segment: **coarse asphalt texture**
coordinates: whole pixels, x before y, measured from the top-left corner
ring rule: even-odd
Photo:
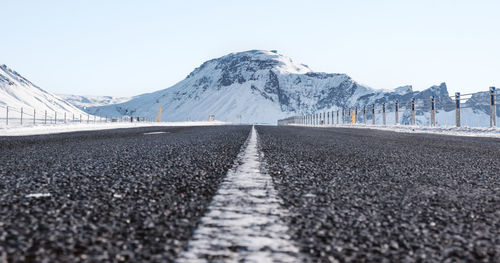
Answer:
[[[500,262],[500,139],[396,133],[384,131],[341,128],[271,127],[257,127],[260,138],[261,148],[266,159],[268,172],[272,176],[275,187],[289,212],[289,222],[292,239],[297,242],[302,252],[308,254],[312,261],[329,262]]]
[[[97,131],[21,137],[0,137],[0,262],[171,262],[185,249],[193,232],[224,177],[236,158],[250,131],[250,126],[159,127]],[[166,132],[145,135],[154,132]],[[33,196],[29,194],[45,194]]]
[[[500,262],[500,139],[395,133],[384,131],[340,128],[321,128],[256,126],[266,172],[272,177],[273,184],[287,212],[282,219],[288,226],[290,238],[305,256],[304,261],[319,262]],[[251,126],[215,126],[209,127],[155,127],[19,137],[0,137],[0,262],[173,262],[184,250],[213,198],[248,138]]]

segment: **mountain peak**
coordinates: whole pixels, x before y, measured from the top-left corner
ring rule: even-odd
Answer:
[[[290,58],[281,54],[279,54],[277,50],[247,50],[249,51],[238,52],[229,54],[218,59],[225,61],[242,60],[247,60],[255,62],[261,62],[263,65],[271,66],[282,74],[288,74],[286,73],[297,74],[304,74],[312,71],[308,66],[300,63],[295,62]],[[268,61],[268,63],[262,63]]]

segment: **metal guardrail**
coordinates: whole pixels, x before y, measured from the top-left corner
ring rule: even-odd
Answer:
[[[374,104],[359,107],[344,108],[332,111],[290,117],[282,120],[278,120],[278,125],[300,124],[301,125],[325,125],[344,124],[349,123],[356,124],[360,123],[367,124],[367,120],[371,118],[371,125],[376,125],[376,114],[382,114],[382,125],[387,125],[387,113],[394,113],[394,125],[400,125],[400,114],[409,112],[410,120],[407,124],[416,125],[416,111],[429,111],[430,117],[428,125],[432,127],[437,125],[436,113],[438,112],[435,96],[430,96],[429,100],[417,100],[413,97],[409,102],[401,103],[397,100],[388,104],[384,103],[376,105]],[[443,110],[448,109],[455,111],[455,127],[462,127],[461,114],[461,109],[465,108],[482,107],[489,107],[490,127],[497,127],[497,105],[496,101],[500,96],[496,91],[495,87],[490,87],[489,91],[465,94],[456,93],[455,96],[451,96],[452,100],[451,104],[442,105]],[[471,100],[474,95],[479,95],[484,94],[483,101],[476,102]]]
[[[24,107],[18,108],[6,105],[0,105],[0,127],[5,125],[6,126],[18,125],[22,126],[27,125],[41,125],[60,124],[83,123],[89,124],[94,123],[123,122],[154,122],[153,118],[125,116],[101,116],[86,114],[77,114],[69,112],[62,112],[43,110],[39,110],[32,108]]]

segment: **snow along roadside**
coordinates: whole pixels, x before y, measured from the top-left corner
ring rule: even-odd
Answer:
[[[379,125],[349,124],[308,125],[290,124],[293,126],[315,127],[322,128],[330,128],[334,127],[347,128],[370,129],[389,131],[408,133],[417,133],[434,134],[445,135],[458,136],[479,137],[500,138],[500,128],[472,127],[432,127],[424,126],[402,125]]]
[[[103,130],[112,129],[127,128],[150,127],[175,126],[203,126],[224,125],[228,124],[224,122],[213,121],[209,122],[202,121],[198,122],[138,122],[130,123],[132,122],[109,123],[100,123],[92,124],[94,123],[60,124],[48,125],[24,126],[0,127],[0,136],[23,136],[36,135],[60,133],[83,131]]]
[[[188,245],[188,250],[181,254],[176,262],[204,262],[208,261],[227,262],[300,262],[299,249],[293,244],[288,233],[288,226],[280,219],[288,212],[281,206],[282,202],[273,186],[271,177],[261,170],[261,156],[257,148],[258,143],[256,130],[253,126],[246,144],[238,156],[235,166],[230,170],[213,199],[206,215],[202,218],[198,227]]]

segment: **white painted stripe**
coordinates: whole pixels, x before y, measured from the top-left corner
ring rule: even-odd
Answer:
[[[169,133],[167,132],[148,132],[150,133],[145,133],[142,135],[149,135],[162,134]]]
[[[188,250],[181,254],[176,262],[205,262],[209,261],[224,262],[299,262],[302,257],[299,257],[299,251],[290,239],[288,233],[288,226],[280,219],[288,213],[281,205],[282,201],[278,197],[276,191],[273,187],[271,176],[261,171],[261,158],[257,146],[257,132],[253,126],[251,133],[244,149],[239,155],[235,166],[230,170],[210,205],[207,213],[203,218],[188,245]]]
[[[52,195],[49,193],[34,193],[26,195],[27,198],[36,198],[49,197]]]

